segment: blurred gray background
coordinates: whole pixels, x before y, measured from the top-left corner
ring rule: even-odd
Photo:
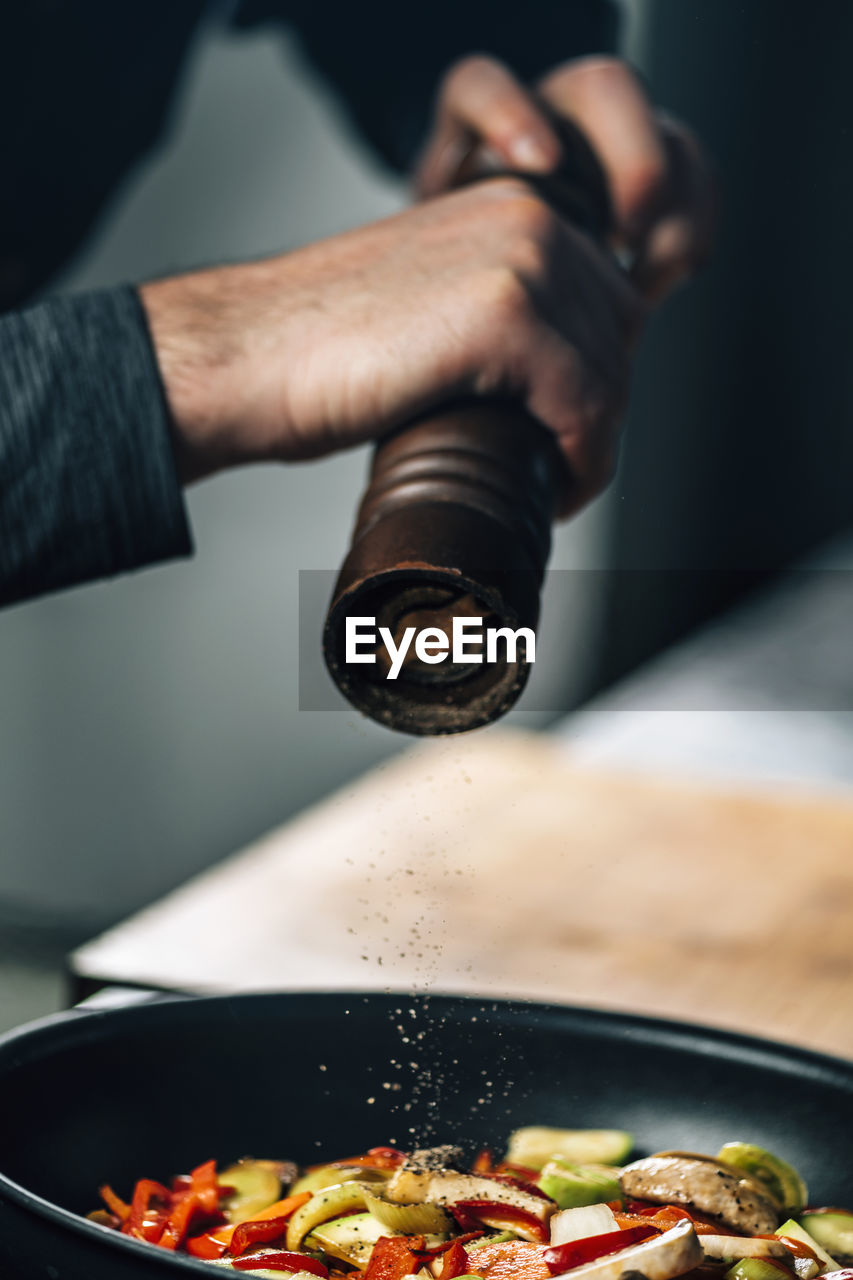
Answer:
[[[299,712],[297,697],[297,582],[299,569],[335,569],[343,557],[368,460],[366,449],[320,463],[251,469],[211,480],[188,493],[196,557],[9,610],[0,616],[0,920],[90,933],[156,896],[404,745],[408,741],[360,718],[342,702],[338,712]],[[169,144],[134,174],[60,288],[76,291],[286,249],[394,211],[408,199],[404,184],[388,176],[279,29],[236,35],[212,22],[198,40],[184,79]],[[559,534],[553,564],[586,566],[598,554],[597,514],[592,512]],[[560,653],[549,671],[537,667],[538,704],[558,708],[571,698],[579,666]],[[580,617],[570,627],[581,660],[583,626]]]
[[[537,666],[531,701],[551,712],[517,712],[521,723],[545,723],[632,667],[737,595],[736,568],[771,572],[850,520],[851,511],[850,377],[842,350],[850,329],[847,278],[833,268],[844,256],[852,208],[850,181],[837,162],[853,111],[842,97],[853,6],[828,4],[820,29],[785,26],[772,0],[639,0],[627,7],[627,49],[651,76],[657,97],[690,119],[707,139],[724,177],[726,213],[717,260],[701,281],[656,318],[642,354],[622,469],[610,494],[556,537],[555,567],[619,569],[603,602],[579,585],[546,600],[543,628],[568,637]],[[362,450],[324,463],[232,473],[190,491],[196,558],[5,611],[0,618],[0,924],[82,937],[147,902],[407,743],[348,712],[300,712],[296,701],[297,577],[300,568],[334,569],[343,554],[368,458]],[[225,34],[213,25],[199,37],[180,94],[170,144],[133,175],[61,287],[81,289],[287,248],[392,211],[407,198],[353,134],[282,33]],[[720,569],[718,577],[697,576],[693,592],[636,570]],[[791,57],[805,50],[797,101],[786,92]]]

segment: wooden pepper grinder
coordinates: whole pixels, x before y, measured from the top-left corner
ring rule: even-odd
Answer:
[[[427,664],[409,655],[396,679],[391,680],[378,648],[374,665],[345,663],[345,627],[347,616],[369,617],[389,628],[397,643],[406,627],[436,627],[450,637],[454,617],[482,618],[484,627],[536,628],[557,496],[565,485],[567,466],[552,434],[515,402],[471,399],[435,410],[385,437],[376,447],[368,487],[360,505],[350,548],[335,587],[324,630],[324,655],[331,675],[348,700],[362,712],[390,728],[418,735],[450,734],[480,727],[500,717],[515,703],[527,680],[530,664],[522,642],[513,661],[503,644],[494,662],[453,663],[451,653],[441,663]],[[604,175],[585,137],[564,121],[558,122],[564,157],[558,172],[543,178],[520,175],[563,216],[601,242],[611,226],[609,193]],[[457,185],[500,173],[483,149],[475,149],[459,170]]]

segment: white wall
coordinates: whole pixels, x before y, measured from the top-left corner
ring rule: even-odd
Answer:
[[[189,504],[198,552],[194,559],[19,607],[0,616],[0,918],[17,908],[99,924],[149,900],[406,742],[348,712],[305,713],[296,704],[296,581],[299,568],[335,568],[342,557],[367,458],[361,451],[331,461],[292,468],[261,468],[216,479],[190,492]],[[286,40],[272,32],[238,36],[211,31],[198,41],[167,149],[135,173],[62,287],[89,288],[211,262],[283,249],[394,210],[404,199],[403,187],[380,172],[369,153],[349,137],[324,93],[311,84]],[[555,708],[568,700],[583,671],[584,613],[563,594],[548,603],[544,625],[566,636],[537,676],[532,701]],[[596,563],[600,509],[560,533],[553,562],[565,568]]]

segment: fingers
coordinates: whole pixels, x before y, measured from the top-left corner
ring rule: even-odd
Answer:
[[[636,287],[648,301],[656,303],[701,267],[710,255],[713,245],[718,214],[718,199],[715,182],[708,163],[696,138],[682,125],[665,117],[659,117],[659,126],[667,155],[669,196],[638,250],[631,274]]]
[[[610,58],[590,58],[569,63],[549,74],[538,86],[542,97],[560,114],[571,118],[586,136],[596,152],[608,179],[618,230],[629,246],[634,247],[640,242],[655,214],[667,176],[667,157],[654,113],[637,78],[625,64]]]
[[[616,465],[621,422],[628,394],[628,368],[626,363],[616,360],[610,377],[603,377],[576,352],[571,351],[556,335],[543,333],[539,338],[537,359],[526,404],[530,413],[553,430],[567,464],[565,482],[558,499],[557,516],[565,519],[599,494],[611,480]]]
[[[508,235],[507,265],[512,269],[513,289],[501,295],[501,304],[485,331],[490,359],[514,374],[504,389],[520,399],[532,415],[554,432],[567,462],[568,481],[560,503],[560,515],[569,515],[594,496],[609,482],[617,453],[619,426],[627,402],[631,357],[647,310],[629,281],[589,239],[565,223],[528,192],[513,193],[513,187],[502,180],[493,187],[496,198],[505,202],[491,216],[504,221]],[[500,378],[489,381],[500,390]]]
[[[592,143],[607,177],[613,204],[618,242],[632,251],[636,258],[633,274],[634,284],[647,300],[655,303],[696,271],[709,254],[714,232],[716,202],[709,165],[695,137],[684,127],[654,111],[639,80],[627,65],[611,58],[591,58],[567,64],[546,76],[538,91],[555,111],[572,119]]]
[[[440,94],[435,131],[419,166],[418,189],[423,196],[436,195],[451,183],[462,159],[473,144],[479,141],[493,152],[498,164],[528,172],[549,172],[559,163],[561,152],[559,139],[532,93],[522,85],[506,67],[490,57],[476,55],[459,62],[446,76]]]

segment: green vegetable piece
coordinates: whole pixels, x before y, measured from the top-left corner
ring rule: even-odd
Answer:
[[[560,1210],[622,1199],[622,1194],[617,1169],[602,1165],[572,1165],[562,1160],[545,1164],[537,1183],[540,1189],[558,1204]]]
[[[337,1218],[342,1214],[354,1210],[363,1210],[365,1206],[365,1190],[358,1182],[346,1182],[325,1188],[317,1192],[303,1205],[292,1214],[287,1225],[286,1242],[286,1250],[291,1252],[300,1250],[303,1239],[308,1233],[316,1230],[319,1224]]]
[[[501,1243],[508,1241],[518,1240],[520,1237],[511,1231],[505,1231],[489,1235],[470,1241],[465,1247],[468,1254],[486,1245]]]
[[[810,1247],[823,1264],[823,1270],[837,1271],[841,1269],[839,1264],[815,1238],[793,1219],[789,1219],[776,1230],[777,1237],[790,1237]]]
[[[378,1183],[387,1180],[389,1172],[357,1166],[339,1167],[328,1165],[316,1169],[302,1176],[293,1183],[289,1190],[290,1195],[300,1194],[306,1191],[313,1193],[330,1186],[353,1181]]]
[[[800,1215],[799,1223],[821,1246],[844,1263],[853,1260],[853,1213],[839,1210],[821,1210]]]
[[[716,1158],[743,1170],[760,1182],[786,1213],[793,1215],[799,1214],[807,1203],[808,1192],[805,1182],[793,1167],[781,1158],[756,1145],[740,1142],[730,1142],[723,1146]]]
[[[271,1160],[260,1160],[244,1159],[225,1169],[217,1176],[220,1186],[234,1187],[234,1193],[225,1203],[223,1208],[227,1221],[232,1224],[238,1224],[277,1201],[281,1196],[280,1164]]]
[[[369,1212],[350,1215],[319,1224],[313,1229],[310,1239],[311,1245],[316,1245],[332,1257],[365,1267],[375,1244],[382,1236],[395,1236],[401,1234],[378,1222]]]
[[[725,1280],[784,1280],[784,1273],[780,1270],[780,1266],[762,1258],[746,1258],[735,1263],[725,1274]]]
[[[362,1269],[367,1266],[374,1246],[381,1237],[398,1236],[404,1234],[384,1226],[369,1213],[353,1214],[323,1223],[314,1228],[306,1244],[318,1247],[329,1256],[354,1264]],[[427,1247],[444,1242],[448,1238],[447,1234],[424,1234]]]
[[[573,1130],[533,1126],[528,1126],[514,1131],[510,1136],[506,1159],[510,1163],[540,1169],[546,1164],[561,1157],[575,1164],[619,1165],[628,1160],[634,1145],[632,1136],[624,1131],[612,1130]]]

